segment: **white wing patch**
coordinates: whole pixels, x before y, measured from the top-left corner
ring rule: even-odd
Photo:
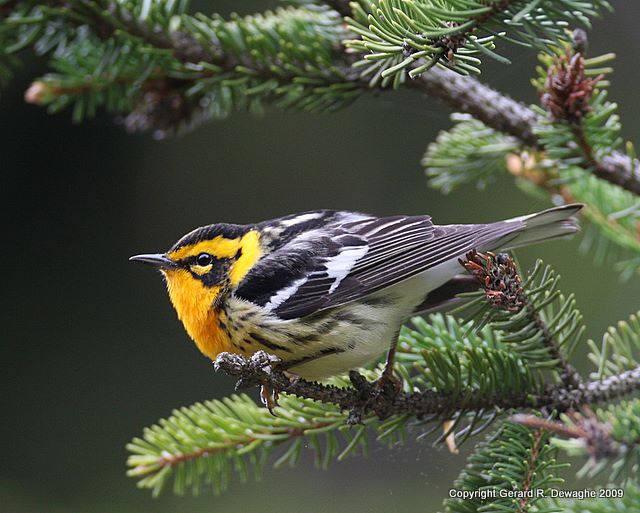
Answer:
[[[334,280],[329,290],[330,294],[339,286],[342,281],[350,272],[356,263],[358,261],[367,253],[369,248],[366,244],[361,246],[348,246],[341,250],[339,254],[329,259],[325,264],[327,271],[327,275]]]
[[[275,295],[271,297],[268,303],[266,303],[264,307],[268,310],[273,310],[281,304],[292,296],[299,288],[302,285],[307,281],[307,277],[303,277],[295,281],[290,285],[284,288],[279,290]]]
[[[290,219],[281,221],[281,225],[286,226],[284,227],[289,227],[309,221],[322,217],[323,213],[321,212],[313,212],[299,215]]]

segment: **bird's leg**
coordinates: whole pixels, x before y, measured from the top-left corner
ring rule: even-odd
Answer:
[[[384,370],[383,371],[379,380],[388,380],[393,379],[393,369],[394,365],[397,346],[397,337],[394,337],[387,354],[387,356]]]
[[[401,390],[401,383],[393,374],[397,344],[397,335],[393,339],[388,351],[385,366],[379,378],[374,384],[377,390],[379,395],[383,395],[391,397],[395,397]]]

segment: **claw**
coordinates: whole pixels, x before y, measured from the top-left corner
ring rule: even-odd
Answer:
[[[290,384],[296,384],[301,380],[300,376],[296,374],[286,370],[284,370],[283,373],[289,380]]]
[[[272,389],[267,385],[262,385],[260,391],[260,398],[262,403],[269,411],[273,416],[277,416],[274,411],[274,408],[278,406],[278,392]]]

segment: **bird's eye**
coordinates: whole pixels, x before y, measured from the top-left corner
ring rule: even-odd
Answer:
[[[204,267],[210,265],[213,261],[213,256],[207,253],[202,253],[197,256],[196,260],[198,265]]]

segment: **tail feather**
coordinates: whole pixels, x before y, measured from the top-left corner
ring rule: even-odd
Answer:
[[[521,224],[522,226],[515,234],[515,236],[503,242],[500,247],[504,249],[512,249],[556,238],[570,236],[576,233],[581,229],[577,219],[573,217],[584,206],[581,204],[570,204],[563,206],[552,208],[536,213],[518,217],[505,221],[508,223],[512,222]]]

